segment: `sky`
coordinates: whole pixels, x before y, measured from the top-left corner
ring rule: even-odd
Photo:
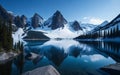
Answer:
[[[58,10],[62,13],[66,20],[70,22],[71,21],[77,20],[78,21],[84,23],[99,24],[106,20],[110,21],[115,18],[119,13],[120,15],[120,0],[0,0],[0,4],[8,11],[12,11],[15,15],[21,15],[23,14],[29,18],[33,16],[35,12],[36,13],[37,13],[41,16],[46,20],[53,15],[56,11],[57,10]]]

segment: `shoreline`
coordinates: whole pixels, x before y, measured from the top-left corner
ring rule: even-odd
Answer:
[[[82,41],[93,41],[98,42],[96,41],[100,42],[98,41],[105,42],[120,42],[120,38],[108,38],[104,39],[101,38],[97,39],[75,39],[73,40]]]
[[[9,51],[11,52],[0,52],[0,65],[3,64],[7,63],[7,62],[12,60],[20,54],[19,52]]]

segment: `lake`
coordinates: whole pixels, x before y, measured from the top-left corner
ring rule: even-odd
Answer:
[[[120,62],[120,43],[114,42],[90,42],[71,40],[42,40],[40,41],[26,41],[24,47],[24,52],[20,54],[20,55],[13,60],[3,65],[0,65],[0,75],[20,75],[20,74],[30,70],[32,70],[38,67],[40,67],[48,65],[52,65],[58,70],[61,75],[104,75],[102,74],[110,75],[99,69],[102,67],[107,65],[117,63],[115,62]],[[34,59],[30,59],[27,57],[29,57],[31,52],[36,54],[40,56],[40,57]]]

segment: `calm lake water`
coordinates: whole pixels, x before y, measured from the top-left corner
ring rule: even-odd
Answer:
[[[8,62],[7,64],[3,65],[0,66],[0,75],[20,75],[20,74],[30,70],[32,70],[38,67],[40,67],[48,65],[52,65],[59,71],[61,75],[104,75],[102,74],[110,75],[100,70],[101,67],[118,62],[120,62],[120,48],[119,43],[111,42],[81,42],[73,40],[50,40],[48,41],[27,41],[25,44],[24,48],[24,52],[12,61]],[[31,52],[40,55],[40,57],[33,59],[28,59],[29,55]]]

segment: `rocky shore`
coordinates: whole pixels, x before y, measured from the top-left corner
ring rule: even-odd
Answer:
[[[12,52],[0,52],[0,64],[3,64],[11,60],[18,55],[18,53]]]

